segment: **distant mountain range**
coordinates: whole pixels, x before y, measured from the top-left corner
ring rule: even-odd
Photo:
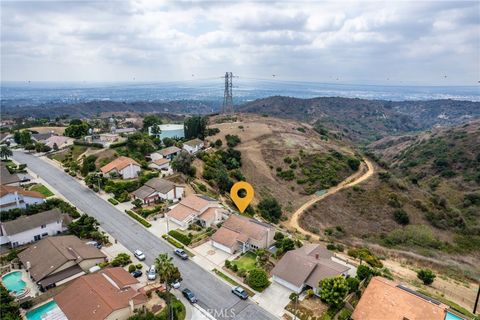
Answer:
[[[318,129],[324,129],[337,138],[366,143],[377,140],[385,136],[402,134],[429,129],[436,127],[460,124],[473,119],[480,118],[480,102],[453,100],[400,101],[373,100],[353,98],[331,97],[321,97],[305,99],[281,96],[273,96],[248,102],[236,108],[236,112],[254,113],[301,121],[312,124]],[[165,102],[156,102],[142,101],[136,102],[96,101],[72,103],[58,102],[45,103],[35,106],[18,106],[14,104],[2,102],[1,111],[3,117],[41,117],[52,118],[65,115],[74,118],[92,117],[101,113],[116,112],[123,112],[185,114],[210,114],[219,111],[219,103],[207,100],[203,101],[195,100],[176,100]]]

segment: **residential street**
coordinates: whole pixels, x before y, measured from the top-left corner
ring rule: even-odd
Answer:
[[[172,247],[162,239],[154,235],[138,223],[99,197],[91,190],[81,185],[77,180],[43,160],[32,155],[21,152],[15,151],[13,157],[16,161],[27,164],[29,169],[36,173],[59,192],[80,210],[96,218],[100,223],[102,228],[131,251],[139,249],[145,253],[147,266],[152,264],[155,257],[162,252],[172,253]],[[197,296],[201,307],[208,311],[217,319],[226,319],[230,318],[241,319],[254,319],[258,320],[267,319],[275,319],[275,317],[251,301],[244,301],[239,299],[231,293],[231,287],[215,277],[190,260],[183,261],[175,257],[175,263],[179,268],[183,278],[182,287],[189,287]]]

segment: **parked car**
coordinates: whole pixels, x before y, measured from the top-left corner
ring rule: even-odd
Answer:
[[[198,301],[195,295],[192,291],[187,288],[186,288],[182,290],[182,293],[189,302],[192,303],[192,304],[197,302]]]
[[[147,273],[147,279],[150,280],[155,280],[157,275],[155,265],[151,265]]]
[[[141,261],[145,260],[145,255],[142,251],[137,249],[137,250],[134,251],[134,255],[137,259]]]
[[[131,273],[131,274],[134,278],[138,278],[138,277],[142,276],[143,272],[140,270],[136,270]]]
[[[242,287],[238,286],[232,289],[232,293],[233,293],[239,297],[240,298],[244,300],[248,299],[248,294]]]
[[[177,281],[171,284],[172,288],[176,289],[180,288],[181,284],[180,281]]]
[[[182,259],[184,260],[188,259],[188,256],[186,252],[182,249],[176,249],[175,248],[174,253]]]

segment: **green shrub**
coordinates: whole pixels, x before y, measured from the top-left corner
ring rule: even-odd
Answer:
[[[131,263],[128,267],[128,272],[130,273],[134,272],[137,268],[136,269],[136,265],[132,264]]]
[[[231,269],[231,264],[230,260],[225,260],[225,267],[229,269],[230,267]]]
[[[361,264],[363,265],[358,266],[357,271],[357,275],[358,279],[363,280],[369,277],[369,276],[373,274],[373,270],[369,267],[365,265]]]
[[[393,214],[394,219],[398,224],[405,225],[409,224],[410,221],[408,213],[405,210],[401,209],[396,209]]]
[[[143,225],[143,226],[148,228],[152,226],[151,223],[150,223],[132,211],[130,210],[125,210],[126,213],[131,217]]]
[[[246,279],[246,283],[252,288],[257,291],[261,291],[267,287],[268,287],[270,283],[268,279],[268,276],[265,270],[256,268],[250,271]]]
[[[30,309],[33,305],[33,301],[31,300],[26,300],[28,301],[23,301],[25,302],[20,303],[20,307],[25,310]]]
[[[354,277],[350,277],[346,279],[349,289],[349,293],[356,292],[358,290],[360,281],[356,278]]]
[[[120,204],[119,203],[116,199],[112,198],[109,198],[108,200],[111,204],[116,205]]]
[[[132,262],[130,256],[126,253],[119,253],[110,263],[111,266],[115,267],[119,267],[119,266],[123,267],[131,263]]]
[[[167,233],[171,236],[182,243],[183,244],[188,246],[191,242],[191,238],[181,233],[176,230],[171,230]]]
[[[138,263],[138,265],[137,263],[135,267],[137,267],[135,268],[139,270],[143,268],[143,265],[141,263]]]
[[[421,269],[417,271],[417,278],[421,280],[422,280],[425,285],[429,285],[433,283],[433,282],[436,277],[432,270],[428,269]]]
[[[371,253],[369,249],[365,247],[361,247],[363,248],[355,248],[348,250],[348,255],[358,259],[360,259],[366,262],[373,267],[379,268],[383,267],[383,265],[378,257]]]

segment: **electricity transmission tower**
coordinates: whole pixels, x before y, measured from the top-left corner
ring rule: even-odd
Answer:
[[[233,102],[233,98],[232,89],[233,85],[232,83],[233,77],[233,73],[231,72],[226,72],[225,75],[225,85],[224,98],[222,108],[222,113],[225,114],[232,114],[234,113]]]

